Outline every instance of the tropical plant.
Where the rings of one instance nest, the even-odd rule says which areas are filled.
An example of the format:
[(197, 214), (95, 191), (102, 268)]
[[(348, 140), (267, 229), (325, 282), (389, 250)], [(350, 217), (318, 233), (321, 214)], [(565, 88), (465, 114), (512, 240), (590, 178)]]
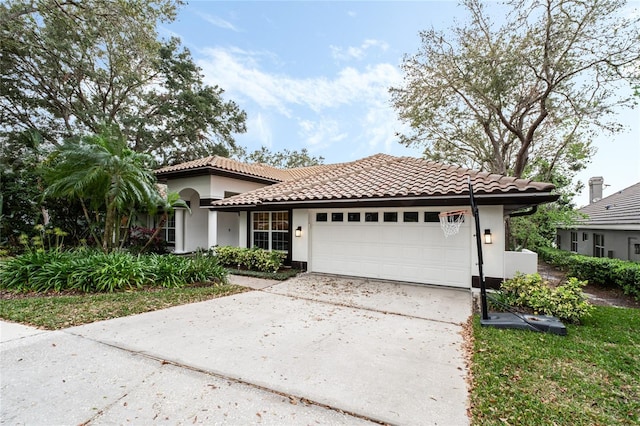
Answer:
[(195, 283), (226, 283), (227, 272), (210, 253), (199, 253), (192, 257), (179, 257), (172, 255), (134, 255), (125, 251), (114, 251), (107, 253), (94, 249), (81, 248), (69, 251), (36, 249), (0, 262), (0, 288), (18, 292), (46, 292), (79, 291), (88, 293), (99, 292), (110, 292), (140, 289), (144, 287), (180, 287)]
[(164, 228), (164, 226), (169, 218), (174, 214), (176, 208), (181, 208), (190, 213), (191, 211), (187, 203), (181, 199), (179, 193), (172, 192), (163, 197), (159, 193), (155, 203), (150, 208), (149, 213), (154, 214), (158, 209), (162, 212), (160, 220), (157, 225), (155, 230), (141, 250), (142, 253), (150, 248), (155, 241), (157, 241), (159, 234)]
[(122, 135), (112, 129), (105, 129), (100, 134), (70, 139), (54, 151), (48, 162), (49, 167), (45, 175), (48, 186), (45, 191), (46, 196), (70, 199), (79, 201), (92, 236), (105, 252), (117, 248), (121, 239), (121, 224), (127, 225), (127, 218), (140, 206), (150, 209), (158, 199), (156, 181), (151, 169), (153, 162), (149, 155), (137, 153), (127, 147), (126, 141)]

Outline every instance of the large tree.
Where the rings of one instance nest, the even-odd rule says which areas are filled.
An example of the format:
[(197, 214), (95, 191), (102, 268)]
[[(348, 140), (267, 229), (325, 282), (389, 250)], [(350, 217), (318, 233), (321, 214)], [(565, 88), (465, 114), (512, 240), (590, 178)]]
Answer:
[(491, 20), (482, 0), (464, 0), (463, 4), (469, 14), (469, 21), (444, 32), (433, 29), (421, 32), (422, 45), (417, 54), (405, 58), (402, 65), (405, 75), (403, 85), (391, 89), (393, 103), (403, 121), (409, 124), (412, 133), (401, 135), (402, 144), (425, 147), (425, 157), (512, 176), (551, 180), (555, 173), (570, 177), (581, 168), (592, 154), (591, 141), (594, 131), (620, 131), (613, 114), (617, 106), (631, 104), (619, 89), (640, 81), (640, 16), (629, 13), (622, 0), (512, 0), (501, 6), (490, 5), (506, 15), (496, 23)]
[(325, 158), (321, 156), (316, 157), (310, 154), (306, 148), (302, 148), (301, 151), (285, 149), (282, 151), (274, 152), (263, 146), (258, 150), (248, 153), (243, 148), (239, 148), (235, 151), (234, 155), (241, 161), (253, 163), (262, 163), (284, 169), (313, 166), (323, 164)]
[(0, 138), (12, 132), (37, 129), (50, 144), (57, 145), (73, 135), (98, 133), (103, 125), (118, 125), (131, 147), (138, 151), (152, 154), (162, 164), (181, 162), (213, 153), (226, 155), (235, 148), (233, 133), (245, 131), (245, 114), (234, 102), (223, 100), (221, 87), (204, 86), (200, 69), (195, 65), (189, 52), (176, 39), (158, 40), (157, 24), (173, 20), (181, 0), (142, 0), (138, 1), (88, 0), (79, 1), (43, 0), (10, 0), (0, 4), (0, 69)]

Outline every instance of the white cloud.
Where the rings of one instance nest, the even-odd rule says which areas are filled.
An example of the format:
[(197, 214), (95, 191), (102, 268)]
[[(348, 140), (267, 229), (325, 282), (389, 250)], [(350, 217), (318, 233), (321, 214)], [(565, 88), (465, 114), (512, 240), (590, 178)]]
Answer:
[(204, 13), (198, 13), (203, 19), (217, 27), (224, 29), (233, 30), (231, 31), (239, 32), (239, 29), (235, 27), (232, 23), (221, 18), (216, 16)]
[(254, 115), (247, 118), (247, 132), (252, 134), (251, 135), (258, 141), (260, 146), (265, 146), (271, 148), (273, 144), (273, 137), (271, 127), (269, 121), (262, 113), (258, 113)]
[[(197, 63), (203, 70), (205, 84), (218, 85), (226, 91), (225, 97), (236, 101), (242, 108), (257, 111), (264, 110), (270, 115), (276, 114), (292, 120), (291, 136), (295, 131), (306, 145), (317, 151), (349, 138), (353, 143), (366, 144), (375, 152), (382, 150), (389, 152), (391, 145), (396, 143), (394, 128), (399, 126), (390, 105), (388, 87), (401, 84), (402, 75), (395, 66), (385, 63), (372, 64), (362, 68), (344, 67), (334, 75), (300, 78), (280, 73), (271, 73), (266, 70), (274, 60), (272, 53), (247, 51), (236, 48), (210, 48), (201, 51), (201, 58)], [(272, 133), (263, 116), (250, 117), (248, 127), (252, 139), (258, 139), (270, 147), (274, 142)]]
[(341, 130), (339, 122), (333, 119), (323, 117), (319, 120), (314, 121), (310, 120), (299, 120), (299, 136), (304, 140), (306, 145), (312, 148), (314, 151), (331, 146), (334, 143), (344, 140), (348, 135), (347, 133)]
[(376, 47), (383, 51), (388, 50), (389, 46), (386, 42), (373, 39), (367, 39), (359, 46), (340, 47), (331, 45), (330, 47), (333, 58), (339, 61), (360, 60), (365, 57), (369, 49)]
[(323, 77), (305, 78), (301, 79), (281, 74), (273, 74), (263, 71), (260, 67), (260, 58), (265, 53), (244, 51), (237, 49), (210, 48), (203, 51), (205, 58), (198, 62), (203, 70), (206, 84), (219, 85), (229, 93), (251, 99), (263, 108), (274, 108), (282, 114), (289, 117), (293, 106), (305, 106), (316, 112), (346, 104), (355, 104), (385, 95), (388, 87), (401, 81), (401, 73), (391, 64), (378, 64), (359, 70), (352, 67), (343, 68), (333, 79)]

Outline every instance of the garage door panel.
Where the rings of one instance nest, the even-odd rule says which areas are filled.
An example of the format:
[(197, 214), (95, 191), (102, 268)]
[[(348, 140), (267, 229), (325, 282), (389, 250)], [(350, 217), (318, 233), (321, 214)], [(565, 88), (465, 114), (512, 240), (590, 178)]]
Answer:
[(369, 224), (361, 223), (314, 223), (311, 230), (310, 271), (432, 284), (470, 288), (470, 227), (463, 225), (458, 235), (446, 239), (439, 226), (432, 223), (389, 223), (381, 222)]

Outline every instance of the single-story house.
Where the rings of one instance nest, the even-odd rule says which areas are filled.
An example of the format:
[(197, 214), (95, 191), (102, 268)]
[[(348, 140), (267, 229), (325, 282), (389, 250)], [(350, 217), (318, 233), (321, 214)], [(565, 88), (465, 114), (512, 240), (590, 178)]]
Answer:
[[(468, 288), (478, 281), (475, 227), (469, 200), (468, 178), (473, 186), (483, 234), (491, 234), (491, 243), (483, 242), (484, 272), (488, 284), (498, 284), (505, 277), (513, 274), (518, 264), (518, 253), (505, 252), (504, 220), (512, 213), (558, 199), (553, 185), (446, 165), (421, 159), (378, 154), (352, 162), (284, 170), (261, 164), (245, 164), (231, 159), (213, 156), (157, 170), (158, 179), (190, 204), (191, 214), (178, 210), (171, 223), (167, 234), (176, 254), (221, 245), (256, 247), (286, 252), (288, 264), (315, 272)], [(466, 209), (464, 221), (456, 235), (445, 237), (440, 224), (439, 213)]]
[(556, 244), (558, 248), (580, 254), (597, 257), (605, 257), (640, 262), (640, 182), (602, 199), (602, 190), (604, 182), (603, 177), (594, 177), (589, 180), (590, 203), (577, 211), (586, 216), (571, 228), (558, 228)]

